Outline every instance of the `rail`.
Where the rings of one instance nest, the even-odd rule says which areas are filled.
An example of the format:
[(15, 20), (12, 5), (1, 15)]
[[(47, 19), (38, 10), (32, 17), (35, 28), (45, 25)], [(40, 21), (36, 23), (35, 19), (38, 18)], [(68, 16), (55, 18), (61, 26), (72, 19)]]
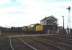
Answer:
[(11, 38), (22, 37), (26, 37), (30, 36), (33, 37), (42, 36), (46, 36), (50, 35), (48, 36), (53, 35), (58, 35), (56, 34), (34, 34), (30, 35), (10, 35), (5, 37)]

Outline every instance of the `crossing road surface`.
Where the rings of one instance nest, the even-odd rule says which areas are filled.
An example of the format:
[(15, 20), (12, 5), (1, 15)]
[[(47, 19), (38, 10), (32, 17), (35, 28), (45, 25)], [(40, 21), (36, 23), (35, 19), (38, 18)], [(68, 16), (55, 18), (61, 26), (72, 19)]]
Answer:
[[(48, 34), (33, 34), (31, 35), (18, 35), (8, 36), (8, 38), (1, 38), (0, 41), (1, 45), (0, 43), (0, 50), (44, 50), (45, 49), (46, 50), (51, 49), (52, 50), (52, 48), (54, 48), (50, 46), (46, 46), (43, 44), (32, 40), (31, 42), (27, 42), (31, 40), (31, 39), (27, 41), (22, 40), (24, 39), (20, 39), (17, 37), (26, 37), (30, 36), (34, 37), (37, 36), (35, 37), (40, 36), (48, 36)], [(16, 39), (15, 38), (18, 38), (18, 40)], [(54, 50), (55, 49), (56, 50), (56, 48), (53, 49)], [(12, 38), (13, 36), (14, 38)], [(11, 38), (11, 39), (10, 40), (10, 38)], [(32, 43), (33, 43), (33, 44), (32, 45)]]
[[(11, 42), (12, 44), (10, 44), (9, 38), (0, 38), (0, 50), (35, 50), (30, 47), (29, 46), (27, 43), (24, 44), (25, 43), (20, 42), (15, 39), (11, 39)], [(13, 47), (13, 49), (11, 47)], [(11, 46), (12, 45), (12, 46)]]
[(33, 49), (32, 48), (27, 45), (29, 44), (23, 43), (15, 39), (12, 39), (12, 45), (14, 49), (15, 50), (35, 50)]
[(0, 40), (0, 50), (72, 50), (72, 40), (67, 40), (63, 38), (63, 37), (59, 35), (49, 34), (34, 34), (30, 35), (14, 35), (10, 36), (12, 35), (7, 36), (4, 38), (1, 37)]
[(18, 37), (29, 37), (29, 36), (33, 37), (37, 36), (35, 37), (40, 36), (47, 36), (54, 35), (58, 35), (56, 34), (32, 34), (28, 35), (10, 35), (5, 37), (11, 37), (11, 38), (15, 37), (13, 38)]
[(9, 42), (8, 38), (0, 38), (0, 50), (11, 50), (9, 43)]
[(27, 38), (23, 39), (25, 38), (19, 38), (17, 39), (24, 43), (26, 42), (28, 44), (32, 46), (34, 47), (32, 48), (36, 48), (33, 50), (60, 50), (58, 48), (48, 45), (46, 45), (40, 42), (35, 41), (31, 39), (27, 39), (29, 38), (25, 39)]

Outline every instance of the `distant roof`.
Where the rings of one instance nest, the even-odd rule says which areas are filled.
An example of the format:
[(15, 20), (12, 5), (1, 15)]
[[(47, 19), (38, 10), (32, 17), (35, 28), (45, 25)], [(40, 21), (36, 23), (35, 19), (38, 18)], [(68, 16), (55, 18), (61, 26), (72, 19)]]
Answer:
[(48, 16), (50, 17), (45, 17), (45, 18), (40, 21), (42, 21), (50, 19), (58, 20), (53, 16)]

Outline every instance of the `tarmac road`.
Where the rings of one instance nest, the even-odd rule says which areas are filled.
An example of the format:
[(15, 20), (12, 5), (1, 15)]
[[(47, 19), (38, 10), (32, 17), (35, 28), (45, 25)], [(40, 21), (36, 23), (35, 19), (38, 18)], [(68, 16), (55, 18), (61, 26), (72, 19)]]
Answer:
[(0, 50), (11, 50), (9, 43), (9, 39), (7, 38), (0, 38)]

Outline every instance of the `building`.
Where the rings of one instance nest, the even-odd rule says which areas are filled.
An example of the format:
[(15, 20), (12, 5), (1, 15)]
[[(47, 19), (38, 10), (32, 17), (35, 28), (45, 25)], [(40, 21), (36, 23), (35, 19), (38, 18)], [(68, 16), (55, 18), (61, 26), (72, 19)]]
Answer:
[(53, 16), (48, 16), (50, 17), (46, 17), (39, 22), (43, 25), (57, 25), (57, 19)]
[(57, 30), (57, 19), (53, 16), (48, 16), (50, 17), (46, 17), (40, 21), (40, 24), (44, 25), (45, 32), (52, 33), (56, 32)]

